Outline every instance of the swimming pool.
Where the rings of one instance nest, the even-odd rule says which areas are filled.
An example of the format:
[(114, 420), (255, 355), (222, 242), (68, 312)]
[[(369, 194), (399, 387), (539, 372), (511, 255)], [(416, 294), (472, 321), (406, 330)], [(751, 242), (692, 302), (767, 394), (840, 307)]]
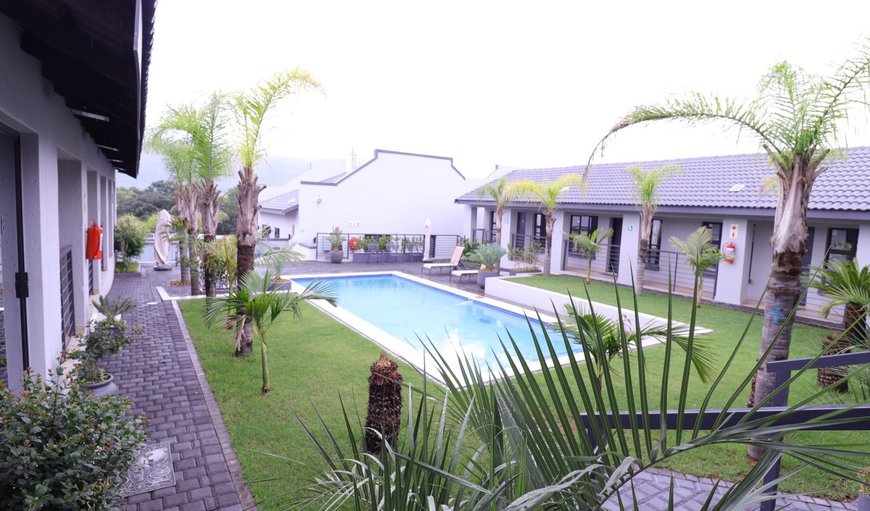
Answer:
[[(424, 350), (422, 339), (428, 339), (452, 365), (457, 362), (448, 360), (458, 353), (473, 357), (485, 371), (487, 364), (496, 371), (498, 359), (505, 359), (498, 337), (508, 343), (507, 331), (511, 334), (527, 360), (535, 366), (539, 363), (529, 327), (523, 314), (485, 303), (471, 294), (450, 291), (415, 278), (391, 274), (309, 277), (291, 279), (302, 287), (316, 280), (329, 282), (341, 312), (336, 316), (419, 368)], [(561, 336), (550, 327), (546, 327), (554, 337), (557, 356), (567, 355)], [(540, 325), (536, 319), (532, 319), (536, 335), (541, 336)], [(429, 361), (428, 372), (435, 371), (435, 366)], [(394, 338), (405, 346), (392, 342)]]

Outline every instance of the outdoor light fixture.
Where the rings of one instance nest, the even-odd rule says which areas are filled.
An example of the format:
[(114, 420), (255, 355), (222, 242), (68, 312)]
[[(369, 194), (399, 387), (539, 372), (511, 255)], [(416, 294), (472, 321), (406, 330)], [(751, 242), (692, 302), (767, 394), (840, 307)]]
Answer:
[(120, 150), (116, 148), (104, 145), (97, 144), (97, 147), (107, 151), (120, 152)]
[(81, 117), (92, 119), (104, 122), (108, 122), (110, 121), (109, 117), (102, 115), (84, 111), (75, 109), (70, 109), (74, 114)]

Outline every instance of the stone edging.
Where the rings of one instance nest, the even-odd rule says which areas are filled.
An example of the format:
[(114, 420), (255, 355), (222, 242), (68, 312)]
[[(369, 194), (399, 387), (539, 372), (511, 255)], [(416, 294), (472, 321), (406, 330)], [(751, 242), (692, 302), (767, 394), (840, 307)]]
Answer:
[(244, 480), (240, 463), (233, 448), (218, 406), (206, 378), (182, 314), (176, 301), (170, 301), (182, 334), (208, 410), (218, 438), (222, 453), (226, 461), (243, 509), (247, 511), (256, 511), (257, 507), (253, 497)]

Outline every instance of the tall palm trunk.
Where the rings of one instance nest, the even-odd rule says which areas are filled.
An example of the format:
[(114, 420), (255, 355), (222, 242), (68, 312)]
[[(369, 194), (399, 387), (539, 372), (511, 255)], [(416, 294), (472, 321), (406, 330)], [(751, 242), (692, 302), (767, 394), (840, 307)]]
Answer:
[[(809, 165), (809, 158), (803, 155), (797, 155), (788, 180), (780, 179), (781, 191), (778, 202), (772, 239), (773, 259), (769, 283), (764, 300), (765, 309), (760, 350), (760, 358), (773, 345), (765, 360), (769, 362), (788, 359), (793, 322), (788, 317), (797, 306), (802, 293), (801, 276), (802, 259), (806, 251), (805, 242), (807, 234), (807, 207), (815, 169)], [(754, 393), (750, 401), (752, 405), (761, 401), (774, 392), (775, 374), (766, 370), (766, 364), (762, 364), (756, 374)], [(749, 455), (754, 459), (759, 459), (765, 449), (751, 445)]]
[(200, 275), (200, 266), (197, 243), (197, 231), (195, 227), (188, 229), (188, 244), (190, 268), (190, 287), (192, 296), (196, 296), (202, 294)]
[(262, 374), (263, 385), (262, 388), (262, 393), (268, 393), (271, 389), (269, 381), (269, 372), (267, 358), (267, 345), (265, 339), (261, 337), (261, 352)]
[[(497, 246), (501, 246), (502, 232), (502, 217), (503, 211), (498, 208), (497, 208), (495, 213), (496, 213), (495, 239), (495, 243)], [(500, 264), (501, 260), (496, 262), (495, 271), (500, 274)]]
[(182, 235), (178, 239), (178, 249), (180, 269), (180, 284), (185, 285), (190, 284), (191, 280), (189, 261), (188, 239), (186, 233), (187, 230), (185, 225), (182, 231)]
[(215, 241), (221, 197), (219, 192), (215, 184), (212, 180), (207, 180), (201, 185), (200, 196), (200, 211), (202, 218), (202, 224), (204, 243), (204, 248), (202, 256), (204, 269), (204, 281), (205, 293), (207, 297), (216, 297), (216, 278), (214, 265), (212, 261), (212, 257), (211, 244)]
[(199, 271), (198, 242), (197, 238), (198, 226), (197, 208), (198, 204), (198, 190), (195, 184), (190, 183), (183, 186), (183, 211), (182, 215), (186, 225), (187, 247), (188, 252), (187, 258), (191, 295), (194, 296), (201, 294)]
[[(254, 270), (255, 250), (258, 232), (257, 215), (259, 208), (258, 197), (263, 188), (256, 183), (258, 179), (252, 167), (244, 167), (239, 173), (239, 184), (237, 189), (238, 203), (237, 230), (237, 282), (241, 282), (247, 273)], [(249, 356), (252, 351), (252, 339), (250, 326), (246, 323), (243, 328), (236, 356)]]
[(652, 219), (655, 211), (644, 205), (640, 215), (640, 242), (639, 242), (635, 276), (635, 293), (639, 296), (643, 291), (644, 287), (645, 273), (647, 265), (652, 227)]

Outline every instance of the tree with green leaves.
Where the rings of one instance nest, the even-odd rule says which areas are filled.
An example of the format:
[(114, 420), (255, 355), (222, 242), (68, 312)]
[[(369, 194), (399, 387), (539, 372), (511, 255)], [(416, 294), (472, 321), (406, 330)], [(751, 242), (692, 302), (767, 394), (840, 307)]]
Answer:
[(860, 346), (865, 347), (868, 339), (867, 324), (867, 314), (870, 309), (870, 266), (859, 267), (855, 259), (848, 261), (830, 260), (823, 266), (816, 269), (816, 274), (810, 285), (820, 291), (828, 301), (821, 310), (823, 316), (827, 318), (833, 308), (839, 306), (844, 306), (843, 321), (842, 325), (844, 336), (852, 346)]
[(698, 277), (696, 282), (694, 291), (696, 308), (700, 308), (702, 302), (703, 280), (704, 272), (717, 265), (722, 257), (722, 253), (712, 242), (712, 235), (709, 229), (705, 227), (701, 227), (689, 235), (685, 242), (676, 237), (671, 237), (670, 242), (674, 247), (686, 257)]
[[(257, 222), (259, 207), (259, 194), (265, 188), (259, 185), (254, 169), (266, 156), (266, 151), (263, 138), (269, 113), (281, 102), (292, 95), (308, 90), (320, 89), (320, 85), (306, 72), (298, 68), (291, 71), (279, 73), (248, 90), (235, 96), (231, 104), (240, 137), (237, 150), (241, 165), (237, 190), (238, 213), (236, 225), (237, 250), (238, 260), (237, 268), (239, 281), (243, 280), (246, 274), (254, 270), (255, 250), (259, 233)], [(237, 356), (250, 356), (253, 342), (250, 325), (242, 327), (242, 335), (237, 352)]]
[(260, 340), (262, 372), (262, 392), (267, 394), (270, 390), (267, 350), (268, 331), (283, 313), (289, 311), (297, 318), (301, 317), (301, 303), (320, 299), (335, 306), (336, 299), (329, 295), (328, 283), (322, 282), (315, 282), (306, 287), (301, 293), (289, 292), (273, 286), (273, 276), (268, 270), (262, 275), (254, 271), (247, 272), (242, 278), (238, 287), (230, 291), (227, 297), (207, 298), (205, 313), (206, 324), (210, 327), (218, 321), (229, 319), (236, 335), (237, 347), (242, 340), (243, 327), (251, 324), (254, 335)]
[(486, 242), (492, 242), (501, 247), (502, 236), (501, 236), (503, 216), (504, 210), (512, 200), (516, 198), (517, 188), (509, 185), (507, 176), (503, 176), (495, 183), (487, 183), (480, 187), (479, 192), (480, 196), (487, 196), (492, 198), (495, 209), (495, 225), (494, 240), (480, 240)]
[(584, 180), (579, 174), (567, 173), (554, 180), (540, 182), (529, 180), (518, 181), (508, 184), (504, 193), (517, 201), (532, 202), (540, 204), (545, 218), (545, 256), (543, 268), (543, 275), (550, 275), (551, 263), (552, 236), (556, 218), (556, 210), (560, 197), (572, 187), (580, 188), (584, 187)]
[(175, 211), (181, 225), (181, 232), (178, 240), (181, 259), (181, 283), (191, 285), (191, 295), (200, 294), (198, 272), (194, 264), (196, 260), (196, 234), (198, 226), (197, 204), (199, 175), (197, 171), (196, 157), (192, 138), (189, 134), (196, 122), (196, 113), (190, 105), (177, 108), (169, 108), (151, 134), (149, 141), (149, 148), (163, 156), (165, 164), (171, 175), (174, 183)]
[(632, 179), (634, 199), (640, 213), (639, 228), (640, 241), (638, 247), (635, 276), (635, 292), (641, 294), (644, 288), (645, 272), (648, 259), (653, 220), (658, 206), (658, 190), (665, 179), (682, 171), (681, 167), (677, 165), (667, 165), (647, 171), (639, 166), (628, 167), (626, 171)]
[[(786, 62), (777, 63), (762, 77), (757, 99), (748, 102), (699, 94), (658, 104), (639, 106), (613, 126), (595, 148), (603, 148), (614, 134), (630, 126), (664, 120), (681, 121), (691, 126), (712, 123), (722, 123), (756, 139), (766, 154), (777, 180), (777, 204), (771, 241), (772, 261), (769, 282), (764, 301), (765, 312), (759, 353), (770, 353), (766, 361), (782, 360), (788, 357), (794, 318), (788, 313), (793, 310), (802, 292), (801, 279), (802, 259), (806, 251), (807, 227), (807, 207), (814, 182), (828, 167), (828, 163), (839, 154), (841, 128), (853, 107), (866, 104), (863, 94), (870, 79), (870, 44), (866, 40), (852, 58), (848, 58), (831, 75), (824, 77), (814, 76)], [(774, 376), (763, 363), (758, 371), (755, 402), (765, 401), (775, 386)], [(757, 458), (759, 450), (753, 449), (751, 454)]]
[(604, 241), (610, 238), (614, 234), (611, 228), (603, 232), (600, 227), (591, 232), (572, 233), (568, 234), (575, 247), (586, 257), (587, 261), (586, 283), (591, 283), (591, 269), (593, 259), (600, 249)]

